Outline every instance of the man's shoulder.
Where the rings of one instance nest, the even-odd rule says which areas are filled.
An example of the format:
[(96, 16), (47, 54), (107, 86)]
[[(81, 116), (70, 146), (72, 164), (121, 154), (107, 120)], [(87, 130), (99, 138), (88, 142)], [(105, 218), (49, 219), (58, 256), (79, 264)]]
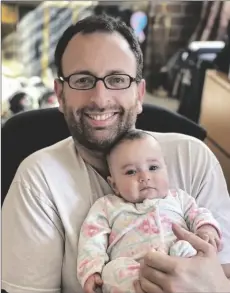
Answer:
[(151, 132), (148, 131), (148, 133), (149, 133), (155, 137), (161, 144), (170, 143), (174, 143), (177, 145), (179, 144), (177, 143), (182, 143), (184, 142), (185, 144), (191, 142), (192, 142), (199, 145), (203, 145), (203, 142), (200, 140), (196, 138), (185, 134), (179, 133), (171, 133)]
[(19, 166), (17, 174), (31, 173), (42, 173), (47, 170), (58, 170), (60, 166), (66, 165), (67, 166), (72, 164), (77, 161), (78, 155), (77, 157), (74, 148), (74, 143), (71, 137), (65, 139), (45, 148), (39, 150), (33, 153), (24, 159)]
[(23, 160), (22, 164), (26, 164), (38, 161), (40, 162), (48, 158), (53, 159), (58, 159), (59, 154), (62, 154), (67, 153), (70, 151), (73, 144), (73, 141), (71, 137), (69, 137), (54, 144), (41, 149), (36, 151)]
[[(202, 160), (205, 160), (205, 158), (212, 161), (213, 163), (217, 163), (217, 161), (213, 153), (212, 152), (204, 142), (194, 137), (187, 135), (179, 133), (168, 133), (148, 132), (151, 134), (158, 140), (166, 156), (173, 156), (173, 154), (178, 154), (182, 158), (186, 159), (188, 156), (192, 159), (202, 158)], [(195, 158), (195, 156), (194, 155), (198, 156)]]
[(170, 187), (174, 187), (179, 188), (185, 191), (189, 194), (196, 198), (200, 191), (202, 187), (208, 182), (210, 183), (211, 173), (216, 170), (216, 166), (219, 165), (218, 161), (215, 156), (205, 143), (193, 137), (187, 135), (175, 133), (152, 133), (161, 145), (164, 155), (170, 180)]

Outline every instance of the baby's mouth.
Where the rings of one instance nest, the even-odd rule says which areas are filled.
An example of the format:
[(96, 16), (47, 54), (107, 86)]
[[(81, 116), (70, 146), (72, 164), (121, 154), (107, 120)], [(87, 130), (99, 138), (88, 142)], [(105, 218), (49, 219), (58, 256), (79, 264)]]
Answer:
[(146, 186), (142, 188), (139, 190), (141, 191), (152, 189), (155, 189), (156, 191), (156, 188), (150, 186)]

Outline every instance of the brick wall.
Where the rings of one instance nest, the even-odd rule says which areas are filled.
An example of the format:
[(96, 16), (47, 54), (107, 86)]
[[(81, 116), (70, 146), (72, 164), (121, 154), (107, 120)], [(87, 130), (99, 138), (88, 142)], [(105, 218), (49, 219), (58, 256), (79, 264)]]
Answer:
[(168, 58), (174, 54), (179, 48), (186, 46), (199, 21), (202, 6), (202, 2), (196, 1), (176, 1), (171, 2), (154, 4), (153, 3), (150, 9), (150, 22), (148, 36), (148, 43), (146, 51), (145, 66), (145, 75), (148, 81), (149, 75), (152, 79), (152, 72), (156, 72), (167, 62)]

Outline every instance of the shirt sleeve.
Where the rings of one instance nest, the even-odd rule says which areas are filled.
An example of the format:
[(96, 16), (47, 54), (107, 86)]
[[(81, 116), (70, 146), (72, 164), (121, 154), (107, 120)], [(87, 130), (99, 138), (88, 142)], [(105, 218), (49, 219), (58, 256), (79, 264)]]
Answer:
[(206, 208), (202, 207), (198, 207), (198, 206), (194, 198), (183, 191), (180, 191), (180, 195), (182, 206), (182, 208), (187, 226), (188, 226), (189, 230), (195, 233), (201, 226), (206, 225), (210, 225), (214, 227), (221, 238), (221, 233), (220, 226), (216, 220), (214, 218), (211, 212)]
[(103, 269), (104, 265), (108, 262), (109, 258), (107, 254), (108, 242), (108, 237), (111, 231), (109, 225), (105, 203), (104, 198), (100, 198), (102, 199), (97, 200), (90, 210), (85, 220), (82, 225), (79, 240), (78, 249), (77, 272), (77, 276), (83, 289), (85, 282), (91, 274), (97, 273), (101, 274)]
[(3, 205), (2, 212), (2, 288), (10, 293), (26, 293), (24, 292), (36, 293), (40, 292), (44, 293), (53, 292), (57, 293), (61, 292), (61, 275), (64, 244), (62, 227), (60, 218), (58, 217), (54, 207), (47, 201), (45, 197), (36, 190), (20, 181), (14, 181), (11, 186)]

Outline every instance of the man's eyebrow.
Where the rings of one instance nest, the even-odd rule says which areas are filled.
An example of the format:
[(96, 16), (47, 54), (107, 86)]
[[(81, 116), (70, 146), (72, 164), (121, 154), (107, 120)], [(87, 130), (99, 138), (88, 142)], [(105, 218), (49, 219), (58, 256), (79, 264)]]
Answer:
[(80, 71), (76, 71), (70, 74), (71, 75), (77, 74), (90, 75), (95, 75), (93, 73), (87, 70), (82, 70)]
[[(79, 71), (75, 71), (69, 75), (79, 74), (88, 75), (98, 76), (96, 74), (88, 70), (81, 70)], [(111, 70), (107, 72), (106, 72), (105, 76), (115, 74), (128, 74), (123, 70), (115, 69), (117, 70)]]
[(128, 74), (123, 70), (122, 70), (116, 69), (118, 70), (114, 70), (108, 71), (106, 75), (115, 74)]

